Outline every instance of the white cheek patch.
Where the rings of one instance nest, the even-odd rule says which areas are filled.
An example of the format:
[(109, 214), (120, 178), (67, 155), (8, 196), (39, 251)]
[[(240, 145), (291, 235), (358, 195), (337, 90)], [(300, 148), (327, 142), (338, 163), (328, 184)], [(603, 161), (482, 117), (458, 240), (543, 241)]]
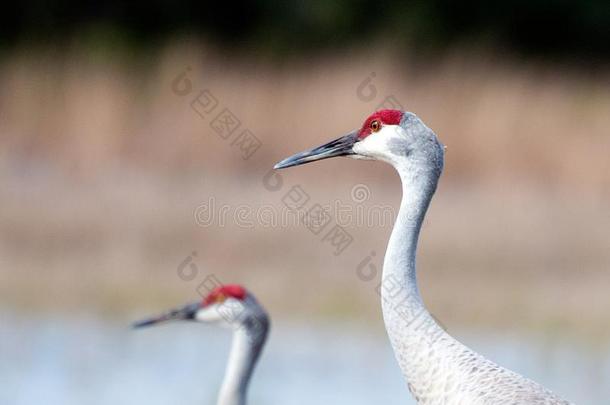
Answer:
[(223, 303), (216, 303), (204, 308), (200, 309), (197, 313), (195, 317), (196, 320), (207, 323), (213, 323), (220, 326), (233, 328), (238, 327), (242, 322), (247, 312), (247, 308), (242, 301), (232, 298), (227, 298)]
[(396, 130), (398, 126), (392, 125), (384, 125), (380, 131), (371, 134), (359, 142), (355, 144), (353, 148), (354, 152), (363, 156), (366, 158), (376, 158), (378, 159), (387, 156), (390, 151), (387, 142), (396, 136)]
[(203, 308), (199, 309), (196, 314), (195, 317), (196, 320), (209, 323), (218, 322), (222, 318), (219, 312), (217, 304), (213, 304)]

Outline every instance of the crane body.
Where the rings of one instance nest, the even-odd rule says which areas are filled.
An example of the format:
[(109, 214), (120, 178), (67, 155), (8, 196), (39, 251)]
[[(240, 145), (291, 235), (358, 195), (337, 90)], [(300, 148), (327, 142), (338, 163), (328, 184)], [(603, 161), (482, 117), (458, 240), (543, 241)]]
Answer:
[(391, 234), (384, 260), (381, 287), (381, 300), (384, 323), (397, 360), (410, 391), (419, 405), (566, 405), (570, 404), (535, 382), (498, 365), (467, 347), (448, 334), (436, 321), (425, 307), (417, 286), (416, 257), (419, 235), (425, 214), (436, 189), (444, 164), (444, 147), (433, 132), (413, 113), (394, 110), (380, 110), (368, 117), (361, 128), (319, 147), (292, 156), (278, 163), (276, 169), (285, 168), (337, 156), (347, 156), (358, 159), (381, 160), (393, 166), (400, 176), (403, 194), (397, 219)]

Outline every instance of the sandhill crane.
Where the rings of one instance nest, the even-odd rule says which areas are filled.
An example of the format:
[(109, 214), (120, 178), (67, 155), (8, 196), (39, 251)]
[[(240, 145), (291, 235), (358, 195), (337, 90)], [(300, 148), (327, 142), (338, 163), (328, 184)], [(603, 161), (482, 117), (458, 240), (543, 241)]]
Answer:
[(275, 168), (285, 168), (337, 156), (349, 156), (354, 158), (380, 160), (388, 163), (396, 169), (401, 179), (403, 195), (397, 219), (390, 237), (384, 260), (381, 289), (383, 318), (395, 355), (411, 392), (418, 404), (509, 405), (546, 405), (569, 404), (535, 382), (499, 366), (463, 345), (441, 328), (422, 303), (416, 280), (416, 249), (421, 226), (443, 168), (444, 160), (444, 148), (435, 135), (415, 114), (396, 110), (380, 110), (369, 116), (361, 128), (319, 147), (292, 156), (278, 163)]
[(254, 296), (243, 287), (238, 285), (224, 285), (214, 289), (200, 302), (196, 302), (168, 312), (161, 315), (134, 323), (135, 328), (153, 325), (173, 320), (189, 320), (229, 327), (233, 330), (233, 342), (223, 382), (218, 396), (217, 405), (245, 405), (248, 385), (255, 366), (265, 343), (269, 327), (269, 319), (265, 310), (257, 301)]

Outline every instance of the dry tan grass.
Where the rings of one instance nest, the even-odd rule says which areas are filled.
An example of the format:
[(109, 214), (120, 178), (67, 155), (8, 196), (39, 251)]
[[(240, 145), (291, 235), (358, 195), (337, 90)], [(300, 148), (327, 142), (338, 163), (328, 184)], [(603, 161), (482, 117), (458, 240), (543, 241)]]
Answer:
[[(406, 108), (419, 114), (448, 146), (446, 172), (427, 222), (421, 246), (422, 292), (437, 316), (448, 326), (469, 324), (561, 330), (597, 337), (610, 335), (608, 284), (610, 280), (610, 204), (610, 89), (607, 76), (587, 77), (580, 73), (456, 52), (426, 66), (392, 60), (382, 51), (286, 62), (283, 66), (270, 66), (252, 56), (237, 58), (194, 43), (168, 47), (147, 62), (108, 61), (80, 51), (59, 55), (40, 51), (16, 54), (0, 64), (0, 194), (4, 205), (0, 213), (0, 299), (3, 305), (69, 310), (94, 309), (112, 314), (144, 307), (160, 308), (195, 297), (198, 280), (185, 282), (175, 275), (178, 264), (195, 249), (201, 273), (213, 272), (226, 281), (242, 281), (260, 294), (277, 316), (345, 316), (379, 321), (375, 281), (364, 282), (356, 277), (356, 265), (374, 249), (379, 263), (391, 227), (349, 227), (355, 243), (339, 257), (303, 226), (241, 228), (229, 222), (226, 226), (197, 227), (192, 210), (213, 196), (220, 204), (281, 207), (281, 198), (290, 185), (301, 184), (317, 202), (328, 203), (337, 199), (349, 202), (351, 187), (362, 182), (372, 191), (366, 206), (398, 203), (397, 179), (387, 166), (334, 160), (282, 174), (285, 184), (281, 192), (268, 192), (260, 181), (274, 162), (290, 153), (317, 144), (354, 127), (388, 95), (395, 95)], [(210, 118), (202, 119), (188, 107), (196, 91), (207, 88), (264, 143), (249, 161), (209, 128)], [(194, 92), (183, 98), (171, 92), (171, 81), (189, 65)], [(378, 96), (370, 102), (357, 97), (357, 87), (373, 72)]]

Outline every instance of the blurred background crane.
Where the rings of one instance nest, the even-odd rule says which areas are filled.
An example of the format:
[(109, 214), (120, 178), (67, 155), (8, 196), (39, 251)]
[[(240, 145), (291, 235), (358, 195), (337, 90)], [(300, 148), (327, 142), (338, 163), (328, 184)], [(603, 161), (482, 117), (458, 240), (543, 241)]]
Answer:
[[(172, 3), (164, 1), (128, 3), (10, 2), (0, 16), (0, 335), (0, 379), (6, 382), (1, 404), (191, 403), (199, 385), (186, 375), (220, 375), (220, 370), (205, 370), (187, 348), (205, 338), (220, 353), (225, 337), (170, 334), (144, 339), (123, 329), (136, 312), (172, 304), (190, 294), (207, 292), (209, 278), (236, 280), (255, 289), (278, 324), (252, 390), (252, 403), (282, 403), (288, 392), (296, 402), (396, 403), (406, 392), (384, 336), (377, 295), (383, 253), (400, 198), (391, 168), (373, 162), (339, 170), (343, 161), (331, 161), (299, 173), (269, 174), (273, 162), (351, 128), (354, 121), (381, 106), (412, 110), (442, 137), (447, 147), (445, 175), (425, 226), (419, 264), (429, 270), (421, 275), (421, 293), (432, 311), (456, 337), (464, 337), (500, 363), (528, 375), (544, 375), (540, 382), (580, 404), (603, 402), (609, 396), (610, 362), (609, 273), (610, 135), (610, 6), (603, 0), (575, 2), (551, 1), (460, 2), (314, 2)], [(543, 356), (512, 356), (541, 345)], [(372, 375), (352, 366), (365, 362), (378, 371)], [(303, 213), (317, 213), (315, 221), (302, 221)], [(287, 384), (272, 389), (280, 372)], [(157, 367), (169, 370), (165, 379), (158, 379)], [(342, 243), (332, 231), (348, 231)], [(212, 350), (201, 353), (202, 359), (218, 355)], [(315, 378), (321, 369), (328, 375), (324, 381)], [(170, 391), (186, 397), (164, 396)]]
[[(187, 305), (156, 316), (133, 323), (134, 329), (156, 325), (170, 321), (192, 321), (215, 325), (233, 330), (232, 345), (222, 385), (218, 394), (217, 405), (245, 405), (247, 401), (247, 393), (250, 380), (265, 343), (269, 328), (269, 319), (265, 309), (261, 306), (253, 295), (240, 285), (223, 285), (212, 290), (202, 301), (193, 303)], [(209, 385), (206, 389), (213, 391)]]

